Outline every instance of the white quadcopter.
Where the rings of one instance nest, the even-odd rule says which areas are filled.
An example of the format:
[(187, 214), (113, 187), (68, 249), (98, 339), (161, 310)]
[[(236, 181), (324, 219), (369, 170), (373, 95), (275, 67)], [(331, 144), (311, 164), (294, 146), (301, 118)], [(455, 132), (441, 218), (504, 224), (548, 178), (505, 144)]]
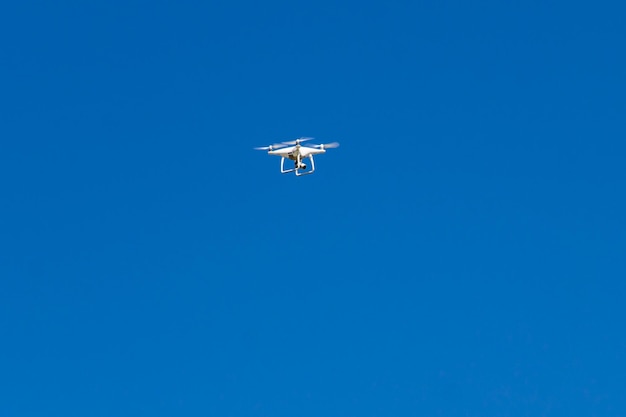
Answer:
[[(273, 155), (281, 156), (281, 174), (295, 172), (296, 176), (311, 174), (315, 171), (314, 155), (325, 153), (327, 149), (339, 147), (339, 143), (335, 142), (326, 144), (302, 146), (301, 143), (314, 138), (300, 138), (293, 141), (285, 142), (280, 143), (264, 147), (258, 147), (253, 149), (260, 150), (268, 150), (268, 154)], [(294, 161), (294, 168), (290, 169), (284, 169), (284, 163), (286, 158)], [(306, 172), (307, 165), (302, 162), (304, 158), (309, 158), (311, 162), (311, 169)]]

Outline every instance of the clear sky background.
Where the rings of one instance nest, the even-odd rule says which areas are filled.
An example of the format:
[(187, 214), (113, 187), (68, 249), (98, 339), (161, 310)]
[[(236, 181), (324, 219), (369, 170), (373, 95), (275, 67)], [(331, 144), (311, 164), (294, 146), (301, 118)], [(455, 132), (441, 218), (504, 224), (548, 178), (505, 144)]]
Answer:
[[(624, 192), (626, 144), (626, 7), (623, 2), (531, 1), (252, 2), (242, 1), (7, 2), (0, 7), (0, 416), (304, 416), (626, 416), (626, 197)], [(301, 178), (279, 174), (279, 159), (251, 148), (309, 135), (321, 142), (341, 141), (341, 146), (316, 159), (317, 173)]]

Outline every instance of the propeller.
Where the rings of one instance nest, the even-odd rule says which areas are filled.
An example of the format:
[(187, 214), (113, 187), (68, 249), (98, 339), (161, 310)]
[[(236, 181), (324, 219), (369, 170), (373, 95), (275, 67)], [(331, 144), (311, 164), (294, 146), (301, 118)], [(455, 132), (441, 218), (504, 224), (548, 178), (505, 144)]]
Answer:
[(333, 143), (315, 145), (311, 145), (312, 147), (322, 149), (327, 149), (340, 147), (338, 142), (331, 142)]
[(253, 149), (258, 150), (268, 150), (270, 151), (284, 147), (286, 145), (280, 144), (275, 144), (271, 145), (262, 147), (256, 147)]
[(287, 145), (297, 145), (302, 142), (308, 141), (313, 139), (315, 138), (309, 137), (303, 137), (295, 140), (294, 141), (282, 142), (282, 144)]

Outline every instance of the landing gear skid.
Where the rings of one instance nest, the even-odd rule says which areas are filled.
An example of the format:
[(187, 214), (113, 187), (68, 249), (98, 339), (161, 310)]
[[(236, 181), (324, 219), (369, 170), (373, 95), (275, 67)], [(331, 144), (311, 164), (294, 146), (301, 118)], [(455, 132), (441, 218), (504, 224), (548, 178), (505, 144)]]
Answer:
[(295, 166), (294, 168), (285, 170), (284, 167), (285, 157), (281, 157), (281, 173), (285, 174), (286, 173), (296, 172), (295, 173), (296, 176), (301, 176), (311, 174), (315, 171), (314, 157), (311, 155), (307, 157), (310, 159), (311, 163), (311, 169), (308, 171), (300, 171), (299, 166), (301, 161), (296, 161)]

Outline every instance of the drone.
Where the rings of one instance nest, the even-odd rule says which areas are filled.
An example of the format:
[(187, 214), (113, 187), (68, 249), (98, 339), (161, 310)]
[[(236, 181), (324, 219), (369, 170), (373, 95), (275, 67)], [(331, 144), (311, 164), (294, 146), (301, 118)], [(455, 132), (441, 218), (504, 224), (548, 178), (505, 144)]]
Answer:
[[(306, 146), (301, 145), (302, 142), (308, 141), (314, 139), (309, 137), (304, 137), (292, 141), (275, 144), (269, 146), (253, 148), (257, 150), (267, 150), (269, 155), (274, 155), (281, 156), (281, 174), (295, 172), (296, 176), (312, 174), (315, 170), (314, 155), (326, 153), (326, 149), (335, 148), (340, 144), (336, 142), (325, 144), (321, 144), (317, 145), (313, 144)], [(285, 169), (285, 158), (294, 162), (294, 168), (289, 169)], [(307, 172), (307, 165), (302, 161), (307, 158), (310, 159), (311, 167)]]

